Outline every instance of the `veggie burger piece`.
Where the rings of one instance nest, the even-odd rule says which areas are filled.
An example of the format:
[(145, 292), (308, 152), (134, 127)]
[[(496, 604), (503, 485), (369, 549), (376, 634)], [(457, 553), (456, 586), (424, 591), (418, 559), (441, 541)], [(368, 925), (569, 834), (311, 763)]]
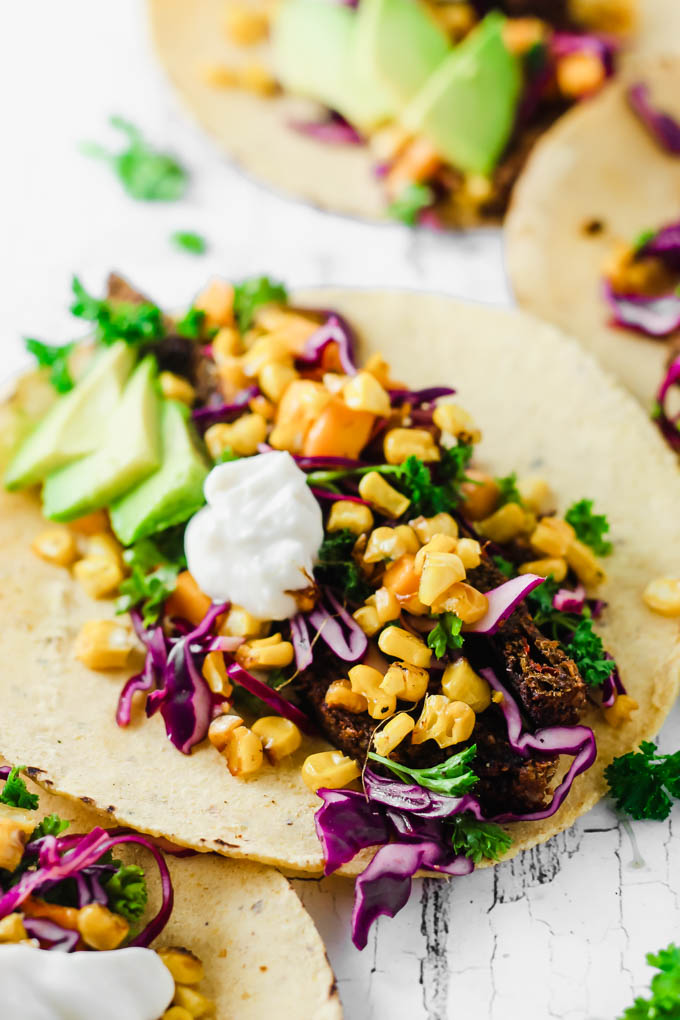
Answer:
[[(48, 794), (23, 779), (18, 769), (0, 763), (0, 1010), (3, 1016), (114, 1020), (174, 1020), (184, 1015), (259, 1018), (272, 1009), (287, 1017), (341, 1017), (341, 1011), (332, 975), (318, 933), (285, 879), (270, 868), (198, 854), (127, 829), (111, 828), (111, 817), (88, 809), (74, 801)], [(286, 928), (288, 953), (293, 948), (306, 976), (278, 951), (272, 932)]]
[[(75, 279), (73, 314), (90, 322), (91, 336), (80, 345), (34, 350), (43, 369), (22, 381), (3, 413), (4, 485), (0, 518), (6, 623), (0, 649), (11, 667), (0, 688), (6, 754), (33, 765), (38, 781), (106, 808), (123, 822), (186, 845), (313, 872), (358, 874), (352, 938), (362, 947), (374, 918), (404, 905), (416, 870), (459, 876), (546, 839), (567, 826), (602, 795), (609, 762), (657, 731), (677, 691), (680, 597), (677, 521), (678, 482), (670, 454), (637, 405), (609, 382), (573, 342), (520, 313), (472, 307), (441, 297), (386, 292), (315, 291), (290, 297), (283, 286), (264, 277), (233, 284), (214, 279), (181, 314), (168, 314), (115, 276), (105, 299), (96, 299)], [(645, 463), (645, 487), (628, 484), (630, 465)], [(650, 492), (658, 511), (649, 529)]]

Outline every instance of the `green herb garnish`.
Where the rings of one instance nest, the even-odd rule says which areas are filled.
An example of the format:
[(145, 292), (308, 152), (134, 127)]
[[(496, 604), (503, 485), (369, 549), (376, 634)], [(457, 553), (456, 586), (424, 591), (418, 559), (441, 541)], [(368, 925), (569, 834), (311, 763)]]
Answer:
[(31, 835), (29, 842), (36, 841), (46, 836), (59, 836), (69, 827), (70, 822), (53, 813), (44, 817), (38, 825)]
[(593, 500), (582, 499), (571, 506), (565, 515), (565, 519), (574, 529), (579, 539), (591, 548), (598, 555), (605, 556), (612, 552), (612, 543), (604, 539), (603, 535), (610, 531), (610, 527), (606, 515), (593, 514)]
[(607, 656), (601, 638), (594, 631), (589, 617), (584, 616), (574, 630), (571, 639), (563, 645), (568, 655), (574, 660), (585, 683), (591, 686), (599, 686), (610, 676), (615, 667), (614, 661)]
[(117, 602), (117, 612), (122, 613), (138, 607), (142, 613), (145, 627), (153, 626), (158, 620), (165, 602), (174, 591), (179, 573), (186, 568), (186, 559), (183, 546), (184, 526), (180, 525), (139, 541), (123, 553), (124, 560), (131, 569), (131, 573), (120, 585), (120, 597)]
[(434, 194), (431, 188), (421, 183), (411, 182), (397, 198), (387, 206), (387, 215), (409, 226), (414, 226), (418, 221), (420, 213), (426, 208), (432, 205), (434, 200)]
[(201, 309), (191, 307), (183, 317), (176, 324), (175, 329), (180, 336), (196, 340), (200, 339), (203, 331), (205, 316), (205, 312)]
[(638, 997), (632, 1006), (627, 1008), (619, 1020), (677, 1020), (680, 1015), (680, 949), (672, 942), (667, 948), (659, 950), (656, 954), (650, 953), (646, 954), (646, 961), (651, 966), (657, 968), (659, 972), (652, 977), (650, 985), (651, 996), (647, 998)]
[(491, 860), (499, 860), (512, 844), (512, 837), (496, 823), (477, 820), (471, 813), (463, 813), (455, 816), (451, 819), (453, 823), (452, 842), (453, 848), (456, 853), (461, 853), (473, 860), (475, 864), (479, 864), (482, 859)]
[(326, 535), (318, 554), (319, 562), (315, 569), (315, 575), (318, 582), (339, 592), (350, 602), (363, 602), (372, 592), (352, 554), (357, 536), (347, 528)]
[(255, 313), (259, 307), (272, 303), (285, 304), (288, 299), (286, 288), (281, 284), (272, 280), (266, 276), (249, 278), (234, 286), (234, 313), (238, 323), (239, 329), (243, 332), (250, 328), (254, 320)]
[(508, 503), (516, 503), (522, 506), (523, 502), (519, 491), (517, 487), (517, 475), (513, 471), (510, 475), (496, 478), (495, 480), (500, 492), (498, 507), (504, 506)]
[(143, 914), (148, 900), (148, 892), (143, 869), (136, 865), (125, 865), (120, 861), (114, 859), (113, 864), (117, 866), (117, 871), (101, 883), (107, 896), (109, 909), (123, 917), (131, 923), (138, 921)]
[(25, 782), (19, 773), (21, 767), (13, 767), (5, 781), (4, 786), (0, 794), (0, 803), (19, 808), (33, 810), (37, 809), (39, 801), (38, 795), (29, 792)]
[(642, 231), (638, 234), (633, 243), (633, 253), (636, 255), (651, 241), (657, 236), (657, 230), (650, 228)]
[(163, 338), (166, 332), (161, 310), (150, 303), (113, 302), (108, 300), (95, 298), (88, 293), (78, 278), (74, 277), (72, 281), (74, 300), (70, 310), (74, 316), (96, 324), (96, 340), (108, 347), (120, 339), (131, 345), (145, 343)]
[(368, 751), (368, 758), (383, 765), (405, 781), (410, 779), (416, 784), (440, 794), (457, 797), (467, 793), (478, 780), (478, 776), (468, 767), (476, 753), (476, 745), (471, 745), (463, 750), (453, 755), (440, 764), (429, 768), (413, 769), (373, 752)]
[(177, 231), (171, 235), (171, 240), (174, 245), (190, 254), (201, 255), (205, 253), (207, 249), (207, 243), (205, 238), (197, 233), (188, 231)]
[(437, 625), (428, 633), (427, 644), (433, 651), (437, 659), (442, 659), (448, 650), (454, 651), (463, 646), (463, 637), (461, 633), (462, 621), (454, 612), (445, 612), (437, 617)]
[(45, 368), (49, 368), (49, 380), (56, 391), (60, 394), (66, 393), (72, 389), (74, 384), (69, 368), (68, 359), (75, 347), (74, 342), (59, 346), (52, 346), (32, 338), (26, 338), (24, 342), (27, 351), (35, 357), (39, 366)]
[(673, 799), (680, 798), (680, 751), (673, 754), (660, 754), (652, 741), (643, 741), (638, 752), (630, 752), (614, 759), (604, 772), (618, 809), (639, 820), (648, 819), (663, 821), (670, 813)]
[(188, 183), (188, 172), (173, 156), (156, 150), (145, 140), (137, 127), (120, 117), (111, 117), (110, 124), (125, 134), (128, 140), (127, 148), (115, 154), (95, 143), (85, 143), (80, 150), (86, 155), (101, 159), (108, 163), (117, 175), (123, 187), (133, 199), (147, 201), (175, 201), (184, 196)]
[[(498, 570), (502, 573), (509, 579), (515, 576), (516, 569), (513, 563), (500, 555), (496, 554), (491, 557)], [(544, 586), (539, 586), (539, 588), (534, 590), (539, 590)]]

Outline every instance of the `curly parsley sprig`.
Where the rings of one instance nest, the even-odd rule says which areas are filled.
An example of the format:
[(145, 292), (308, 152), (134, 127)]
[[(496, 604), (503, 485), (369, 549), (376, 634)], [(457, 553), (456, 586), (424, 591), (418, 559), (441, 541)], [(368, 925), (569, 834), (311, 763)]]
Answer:
[(670, 754), (662, 754), (658, 752), (656, 744), (650, 741), (643, 741), (639, 749), (616, 758), (605, 770), (605, 776), (618, 809), (638, 820), (647, 819), (661, 821), (666, 819), (670, 813), (674, 799), (680, 798), (680, 751)]

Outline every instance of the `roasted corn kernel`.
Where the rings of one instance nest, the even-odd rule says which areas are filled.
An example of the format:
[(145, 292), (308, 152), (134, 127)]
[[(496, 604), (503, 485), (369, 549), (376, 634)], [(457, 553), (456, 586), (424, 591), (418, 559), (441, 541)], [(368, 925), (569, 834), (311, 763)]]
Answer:
[(277, 81), (264, 65), (257, 63), (250, 63), (239, 70), (238, 75), (239, 83), (242, 88), (255, 94), (264, 97), (269, 97), (275, 95), (279, 87)]
[(338, 500), (332, 503), (326, 528), (329, 533), (341, 530), (349, 530), (358, 535), (368, 531), (373, 527), (374, 518), (370, 508), (363, 504), (346, 500)]
[(429, 682), (429, 674), (426, 669), (414, 666), (405, 662), (394, 662), (389, 667), (380, 685), (382, 690), (397, 697), (401, 700), (416, 703), (425, 695)]
[(419, 744), (433, 738), (440, 748), (445, 748), (467, 740), (472, 733), (475, 723), (475, 714), (468, 704), (460, 701), (450, 701), (445, 695), (428, 695), (425, 700), (421, 714), (413, 730), (412, 743)]
[(188, 950), (182, 947), (170, 947), (163, 949), (157, 950), (158, 955), (169, 971), (176, 983), (186, 985), (198, 984), (205, 976), (204, 967), (200, 959)]
[(391, 486), (378, 472), (370, 472), (362, 476), (359, 485), (359, 493), (374, 509), (388, 517), (395, 518), (401, 517), (406, 511), (410, 504), (410, 500)]
[(341, 751), (333, 750), (313, 754), (307, 757), (302, 767), (301, 774), (306, 785), (314, 792), (323, 787), (334, 789), (345, 787), (360, 775), (361, 771), (356, 761), (343, 755)]
[(461, 501), (461, 511), (464, 517), (472, 521), (478, 521), (489, 517), (497, 507), (500, 497), (500, 489), (494, 478), (486, 473), (475, 469), (467, 468), (466, 473), (467, 480), (460, 485)]
[(400, 606), (397, 598), (394, 592), (383, 586), (376, 591), (370, 600), (375, 607), (379, 623), (383, 625), (391, 621), (398, 619), (400, 614)]
[(210, 343), (214, 360), (218, 363), (224, 358), (234, 357), (239, 356), (242, 352), (242, 341), (238, 330), (232, 326), (229, 326), (220, 328)]
[(285, 364), (277, 362), (270, 362), (261, 369), (258, 376), (259, 387), (267, 397), (276, 404), (280, 401), (288, 385), (300, 376), (292, 364)]
[(163, 1014), (161, 1020), (194, 1020), (193, 1014), (183, 1007), (178, 1005), (172, 1005)]
[(258, 338), (242, 357), (242, 363), (244, 370), (249, 377), (257, 377), (264, 367), (269, 364), (276, 363), (292, 366), (292, 356), (284, 340), (272, 335), (267, 335)]
[(425, 544), (432, 540), (436, 535), (441, 534), (456, 538), (458, 535), (458, 526), (456, 521), (450, 514), (442, 512), (432, 517), (428, 518), (421, 516), (410, 522), (411, 527), (414, 529), (421, 543)]
[(545, 578), (552, 577), (556, 582), (560, 582), (565, 579), (567, 572), (567, 563), (563, 558), (557, 557), (548, 557), (540, 559), (526, 562), (520, 565), (518, 569), (518, 574), (524, 574), (531, 573)]
[(99, 903), (93, 902), (81, 908), (78, 913), (78, 929), (83, 940), (91, 948), (102, 951), (114, 950), (122, 943), (129, 933), (129, 923), (121, 916)]
[(466, 570), (474, 569), (480, 565), (481, 561), (481, 548), (480, 543), (475, 540), (468, 538), (462, 538), (457, 541), (455, 552), (461, 560)]
[(230, 740), (232, 735), (236, 729), (243, 726), (243, 720), (237, 715), (223, 714), (215, 717), (211, 722), (208, 731), (208, 738), (211, 744), (221, 753), (225, 750)]
[(90, 536), (86, 541), (88, 556), (96, 556), (106, 558), (117, 564), (123, 569), (122, 546), (110, 532), (100, 532)]
[(402, 607), (408, 599), (417, 595), (419, 580), (419, 576), (415, 568), (415, 557), (411, 554), (406, 554), (386, 568), (382, 578), (383, 586), (394, 594)]
[(627, 694), (621, 694), (616, 697), (614, 702), (611, 706), (603, 708), (603, 712), (606, 722), (614, 728), (618, 728), (630, 721), (632, 713), (639, 708), (638, 702)]
[(379, 638), (378, 643), (380, 650), (387, 655), (418, 667), (429, 668), (431, 662), (432, 652), (424, 642), (407, 631), (395, 626), (384, 629)]
[(351, 377), (344, 385), (342, 393), (345, 402), (351, 409), (367, 411), (381, 417), (388, 417), (391, 412), (391, 405), (389, 395), (371, 372), (361, 371), (356, 375)]
[(548, 484), (544, 479), (537, 476), (526, 476), (518, 480), (517, 485), (522, 501), (526, 508), (538, 515), (544, 515), (550, 512), (554, 507), (554, 498)]
[(233, 305), (234, 301), (234, 287), (226, 281), (214, 278), (194, 300), (193, 307), (205, 312), (205, 325), (208, 329), (225, 326), (232, 326), (234, 321)]
[(231, 734), (224, 753), (229, 771), (234, 776), (250, 775), (257, 771), (263, 763), (263, 748), (261, 738), (250, 729), (244, 726), (238, 726)]
[(227, 675), (223, 652), (217, 651), (209, 652), (205, 658), (202, 669), (202, 674), (208, 685), (213, 693), (229, 698), (233, 692), (233, 687)]
[(380, 629), (381, 625), (376, 608), (371, 605), (364, 605), (358, 609), (352, 614), (354, 619), (365, 634), (370, 637), (374, 635)]
[(250, 7), (238, 4), (229, 4), (226, 8), (224, 16), (224, 27), (227, 35), (236, 45), (248, 46), (262, 41), (267, 35), (269, 26), (268, 17), (265, 11), (256, 10)]
[(195, 1020), (203, 1020), (208, 1017), (213, 1017), (215, 1010), (215, 1003), (192, 986), (176, 984), (173, 1000), (173, 1004), (182, 1007), (188, 1011)]
[(475, 623), (485, 615), (488, 609), (488, 601), (485, 595), (465, 582), (458, 582), (450, 587), (431, 607), (433, 613), (453, 612), (466, 624)]
[(530, 543), (536, 551), (550, 557), (561, 557), (565, 556), (569, 547), (576, 537), (574, 529), (568, 522), (556, 517), (544, 517), (537, 525), (530, 537)]
[(477, 714), (488, 708), (491, 702), (491, 688), (487, 681), (473, 670), (466, 658), (460, 658), (446, 667), (442, 677), (442, 692), (452, 701), (464, 702)]
[(415, 723), (414, 719), (405, 712), (401, 712), (389, 721), (384, 728), (374, 735), (373, 741), (376, 752), (384, 757), (389, 755), (404, 739), (414, 729)]
[(219, 635), (248, 638), (256, 638), (266, 633), (267, 625), (266, 621), (259, 620), (242, 607), (233, 603), (225, 618), (219, 627)]
[(188, 380), (171, 372), (165, 371), (160, 373), (159, 380), (162, 394), (167, 399), (177, 401), (192, 407), (196, 399), (196, 391)]
[(606, 577), (605, 573), (593, 551), (589, 547), (579, 540), (573, 540), (566, 553), (566, 559), (569, 566), (586, 586), (595, 586), (603, 582)]
[(67, 567), (71, 565), (78, 557), (78, 550), (75, 537), (67, 527), (55, 526), (46, 529), (35, 538), (31, 546), (33, 552), (42, 559), (52, 564)]
[(643, 593), (643, 599), (646, 605), (653, 611), (661, 615), (672, 617), (680, 615), (680, 579), (669, 577), (659, 577), (648, 583)]
[(417, 573), (421, 574), (425, 563), (425, 559), (431, 554), (438, 553), (451, 553), (455, 551), (457, 547), (457, 539), (445, 534), (435, 534), (427, 544), (423, 545), (416, 555), (414, 566)]
[(376, 563), (385, 560), (397, 560), (406, 553), (413, 552), (419, 548), (419, 542), (414, 532), (407, 526), (400, 526), (395, 528), (387, 527), (379, 527), (371, 532), (363, 557), (365, 563)]
[(502, 544), (515, 538), (526, 529), (527, 517), (524, 509), (514, 502), (509, 502), (500, 508), (488, 517), (478, 522), (478, 529), (483, 536), (497, 543)]
[(21, 809), (10, 805), (0, 804), (0, 868), (9, 871), (14, 871), (21, 861), (25, 847), (36, 826), (35, 819), (28, 810)]
[(371, 373), (385, 389), (390, 388), (391, 379), (390, 376), (390, 367), (388, 363), (380, 353), (377, 352), (369, 356), (365, 364), (364, 371)]
[(353, 691), (349, 680), (345, 679), (341, 679), (332, 682), (327, 689), (324, 699), (327, 705), (334, 707), (340, 707), (354, 714), (358, 714), (367, 711), (368, 705), (366, 697), (362, 694)]
[(440, 460), (441, 454), (433, 435), (425, 429), (409, 428), (395, 428), (388, 431), (385, 435), (383, 445), (386, 462), (393, 465), (403, 464), (409, 457), (414, 456), (424, 462), (431, 462)]
[(230, 449), (239, 456), (247, 456), (254, 455), (257, 451), (259, 446), (266, 438), (268, 428), (266, 419), (259, 414), (244, 414), (231, 424), (223, 423), (211, 426), (205, 433), (206, 444), (213, 459), (217, 459), (225, 450)]
[(481, 438), (481, 432), (475, 425), (469, 412), (455, 403), (445, 403), (437, 406), (433, 413), (434, 424), (443, 432), (455, 437), (461, 442), (466, 444), (477, 443)]
[(396, 707), (396, 699), (394, 695), (390, 694), (382, 689), (383, 674), (371, 666), (361, 664), (351, 668), (348, 673), (352, 691), (365, 697), (367, 704), (368, 715), (375, 719), (385, 719), (394, 714)]
[(268, 638), (249, 640), (242, 645), (235, 651), (235, 659), (246, 669), (271, 669), (282, 668), (289, 665), (293, 661), (294, 649), (291, 642), (283, 641), (279, 633)]
[(318, 420), (321, 414), (332, 398), (330, 393), (319, 383), (305, 379), (297, 379), (290, 384), (283, 395), (277, 411), (276, 424), (269, 437), (270, 444), (276, 449), (287, 450), (292, 453), (301, 453), (307, 433), (314, 422)]
[(113, 620), (90, 620), (83, 625), (76, 639), (74, 647), (74, 655), (89, 668), (95, 670), (120, 669), (124, 667), (134, 646), (134, 639), (129, 629), (124, 625)]
[(600, 56), (587, 50), (565, 54), (557, 60), (555, 69), (557, 85), (561, 94), (569, 99), (578, 99), (595, 92), (602, 86), (606, 77), (606, 71)]
[(425, 558), (421, 574), (418, 596), (421, 602), (426, 605), (432, 606), (437, 599), (454, 584), (464, 579), (466, 575), (466, 571), (462, 561), (456, 553), (448, 552), (431, 552)]
[(74, 575), (89, 596), (96, 599), (108, 597), (117, 592), (124, 577), (124, 572), (120, 564), (106, 556), (94, 555), (88, 555), (76, 563), (73, 569)]
[(302, 740), (301, 732), (295, 723), (288, 719), (278, 716), (262, 716), (252, 724), (252, 730), (261, 740), (265, 753), (270, 761), (275, 764), (283, 758), (293, 753), (300, 747)]
[(0, 920), (0, 943), (14, 943), (28, 940), (29, 936), (24, 926), (23, 917), (20, 913), (15, 912), (8, 915)]

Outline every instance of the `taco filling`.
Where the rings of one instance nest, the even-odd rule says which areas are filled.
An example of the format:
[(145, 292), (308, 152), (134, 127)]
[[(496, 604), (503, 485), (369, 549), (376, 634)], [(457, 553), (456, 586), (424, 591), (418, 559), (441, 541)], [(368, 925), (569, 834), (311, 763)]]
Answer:
[[(169, 1004), (202, 1006), (202, 1015), (212, 1014), (214, 1005), (197, 987), (203, 977), (203, 963), (186, 948), (174, 947), (152, 950), (149, 945), (161, 935), (173, 910), (173, 887), (164, 856), (152, 840), (124, 829), (110, 831), (97, 827), (86, 833), (69, 833), (69, 822), (54, 814), (39, 817), (39, 797), (29, 791), (17, 768), (2, 765), (0, 800), (0, 969), (2, 976), (0, 999), (4, 1015), (46, 1015), (76, 1019), (102, 1015), (103, 1001), (108, 1003), (106, 1014), (160, 1020)], [(126, 844), (137, 844), (150, 852), (160, 873), (162, 900), (157, 914), (145, 922), (148, 894), (144, 868), (114, 858), (115, 849)], [(38, 950), (50, 952), (50, 960), (35, 961)]]
[(266, 96), (280, 91), (315, 102), (321, 112), (315, 119), (291, 119), (290, 126), (324, 144), (368, 146), (389, 215), (411, 224), (463, 226), (503, 216), (514, 184), (535, 141), (570, 105), (597, 92), (614, 71), (620, 39), (634, 27), (635, 13), (630, 2), (591, 6), (578, 2), (426, 3), (421, 0), (360, 0), (356, 3), (284, 0), (269, 24), (261, 10), (231, 8), (225, 23), (231, 41), (249, 48), (270, 32), (274, 77), (255, 63), (232, 69), (212, 64), (203, 71), (207, 82), (217, 87), (242, 87)]
[(352, 327), (332, 310), (291, 307), (283, 287), (263, 278), (232, 285), (214, 280), (181, 318), (167, 315), (114, 276), (106, 300), (94, 299), (76, 282), (75, 314), (94, 323), (93, 342), (41, 357), (62, 393), (16, 450), (4, 478), (10, 489), (42, 483), (43, 513), (52, 523), (32, 539), (35, 554), (71, 572), (92, 598), (119, 596), (119, 617), (86, 622), (75, 643), (75, 655), (92, 670), (118, 669), (139, 659), (144, 664), (121, 690), (115, 726), (160, 713), (169, 739), (180, 753), (222, 754), (230, 774), (250, 781), (266, 761), (274, 765), (306, 746), (307, 734), (323, 733), (332, 749), (306, 754), (299, 778), (323, 801), (315, 818), (329, 874), (370, 846), (380, 848), (358, 881), (353, 938), (363, 948), (373, 919), (404, 906), (416, 870), (463, 874), (482, 861), (499, 859), (513, 841), (513, 823), (552, 817), (597, 754), (593, 731), (581, 723), (587, 704), (600, 705), (608, 725), (621, 726), (636, 708), (592, 623), (608, 611), (596, 594), (610, 550), (609, 523), (580, 492), (561, 514), (542, 478), (484, 473), (474, 465), (481, 432), (447, 385), (412, 391), (378, 354), (358, 366)]

